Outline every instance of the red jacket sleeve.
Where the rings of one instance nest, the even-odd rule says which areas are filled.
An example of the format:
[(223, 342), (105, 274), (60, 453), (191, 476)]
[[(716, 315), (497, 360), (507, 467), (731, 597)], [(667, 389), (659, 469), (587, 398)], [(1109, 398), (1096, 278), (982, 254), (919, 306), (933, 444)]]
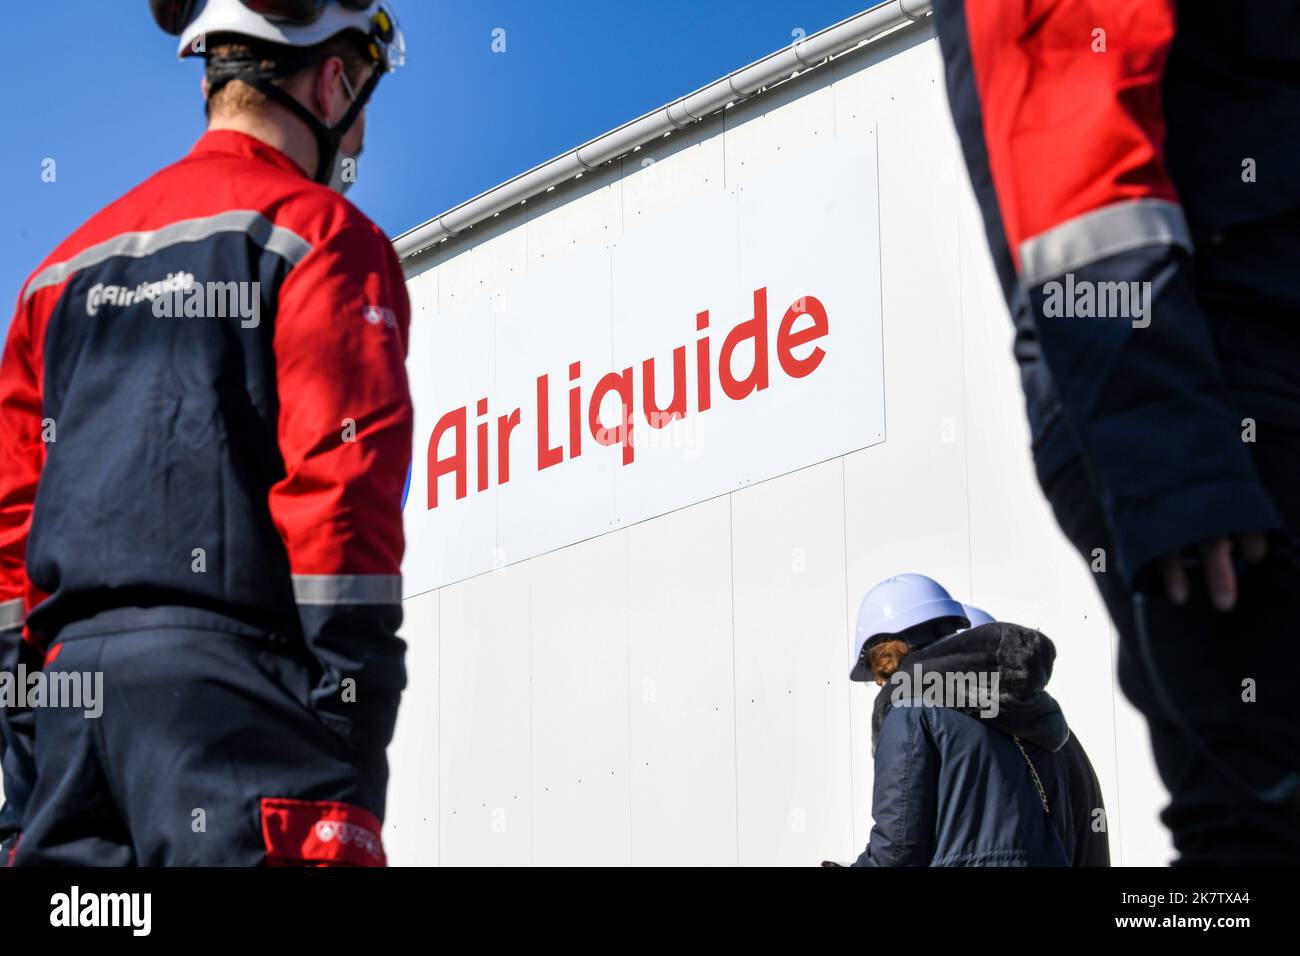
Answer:
[(995, 259), (1010, 258), (1015, 282), (1003, 281), (1017, 323), (1033, 327), (1074, 444), (1089, 472), (1115, 542), (1119, 572), (1131, 582), (1156, 558), (1208, 538), (1246, 530), (1280, 528), (1282, 523), (1241, 439), (1242, 417), (1226, 387), (1209, 317), (1196, 296), (1191, 229), (1164, 160), (1165, 119), (1162, 88), (1176, 28), (1174, 0), (935, 0), (935, 13), (957, 128), (990, 234)]
[(386, 238), (374, 226), (349, 224), (322, 242), (294, 268), (280, 290), (274, 337), (279, 402), (278, 439), (286, 474), (269, 495), (271, 515), (287, 549), (304, 637), (324, 672), (313, 699), (322, 717), (342, 730), (383, 745), (391, 735), (398, 697), (405, 682), (403, 664), (404, 644), (395, 636), (401, 620), (400, 565), (403, 553), (401, 498), (411, 453), (412, 413), (405, 367), (410, 310), (401, 268)]
[(45, 456), (45, 448), (42, 438), (42, 404), (39, 348), (32, 347), (28, 310), (21, 303), (10, 326), (0, 365), (0, 631), (22, 627), (27, 613), (39, 597), (28, 581), (25, 564), (27, 542), (37, 485)]
[[(978, 89), (986, 147), (1008, 242), (1018, 270), (1032, 280), (1048, 269), (1047, 279), (1061, 271), (1052, 255), (1060, 246), (1042, 247), (1050, 232), (1104, 209), (1135, 201), (1149, 203), (1153, 222), (1177, 222), (1171, 231), (1186, 230), (1163, 158), (1164, 120), (1160, 89), (1175, 26), (1172, 0), (1027, 0), (1017, 3), (964, 3), (971, 66)], [(1072, 250), (1087, 261), (1100, 251), (1081, 230)], [(1131, 227), (1127, 236), (1135, 239), (1138, 230)]]

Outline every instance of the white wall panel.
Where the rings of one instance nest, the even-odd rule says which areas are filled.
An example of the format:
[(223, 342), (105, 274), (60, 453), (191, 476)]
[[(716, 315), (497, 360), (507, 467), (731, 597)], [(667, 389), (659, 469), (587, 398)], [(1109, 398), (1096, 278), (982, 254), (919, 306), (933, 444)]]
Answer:
[(631, 848), (629, 723), (630, 719), (626, 531), (620, 531), (532, 559), (533, 707), (533, 862), (539, 865), (579, 864), (610, 865), (629, 863)]
[(770, 90), (764, 96), (741, 102), (724, 111), (726, 184), (728, 188), (743, 188), (755, 179), (787, 163), (807, 150), (830, 141), (835, 136), (835, 117), (834, 98), (830, 85), (810, 77), (794, 80)]
[(622, 196), (622, 166), (617, 162), (583, 174), (581, 179), (557, 187), (552, 191), (530, 199), (527, 204), (528, 263), (530, 272), (561, 263), (570, 256), (583, 250), (600, 247), (613, 241), (622, 234), (623, 224)]
[[(1111, 829), (1111, 851), (1115, 865), (1136, 866), (1160, 866), (1168, 864), (1176, 856), (1169, 831), (1158, 823), (1158, 813), (1168, 804), (1169, 794), (1158, 774), (1151, 752), (1146, 721), (1139, 711), (1122, 695), (1116, 681), (1110, 688), (1114, 702), (1116, 759), (1114, 785), (1120, 794), (1118, 821)], [(1118, 656), (1118, 639), (1112, 629), (1112, 654)]]
[(841, 465), (835, 460), (733, 493), (733, 563), (736, 648), (736, 707), (739, 795), (740, 864), (744, 865), (815, 865), (823, 859), (840, 859), (852, 842), (851, 758), (849, 732), (849, 685), (846, 679), (843, 489)]
[(731, 529), (729, 499), (725, 496), (628, 528), (628, 595), (632, 862), (637, 865), (735, 865), (737, 858), (733, 629), (731, 599)]
[[(873, 69), (890, 72), (889, 89), (921, 96), (887, 99), (860, 73), (843, 76), (834, 87), (838, 115), (857, 117), (836, 122), (848, 128), (875, 118), (880, 182), (881, 277), (886, 391), (886, 445), (847, 456), (845, 474), (849, 512), (850, 592), (858, 595), (886, 574), (927, 566), (948, 569), (941, 579), (955, 592), (969, 593), (965, 471), (965, 397), (962, 356), (961, 293), (956, 262), (957, 242), (952, 217), (956, 201), (955, 164), (951, 133), (941, 121), (942, 91), (927, 82), (935, 69), (929, 47), (905, 47)], [(867, 524), (855, 523), (856, 508), (866, 509)], [(855, 568), (854, 555), (865, 556)]]
[(410, 866), (429, 865), (438, 862), (440, 807), (438, 781), (439, 771), (440, 633), (439, 622), (440, 594), (434, 591), (403, 602), (404, 619), (400, 634), (407, 643), (407, 686), (402, 697), (394, 739), (388, 751), (390, 777), (383, 838), (390, 865)]
[(442, 310), (454, 309), (490, 297), (494, 291), (526, 274), (527, 268), (527, 237), (524, 210), (520, 208), (500, 215), (470, 229), (456, 242), (438, 246), (439, 270), (442, 275), (439, 304)]
[(622, 159), (622, 216), (625, 231), (629, 231), (653, 222), (659, 217), (684, 208), (690, 208), (695, 201), (726, 188), (723, 139), (718, 133), (719, 123), (704, 123), (678, 131), (649, 143)]
[(441, 862), (451, 865), (527, 865), (531, 856), (531, 680), (531, 652), (529, 606), (529, 566), (522, 564), (491, 572), (441, 589), (443, 637), (440, 662), (443, 676), (440, 687), (440, 789), (442, 809)]
[(439, 304), (438, 290), (440, 282), (440, 273), (436, 251), (430, 251), (416, 264), (404, 263), (404, 267), (408, 270), (406, 282), (412, 309), (412, 327), (430, 317), (436, 315)]

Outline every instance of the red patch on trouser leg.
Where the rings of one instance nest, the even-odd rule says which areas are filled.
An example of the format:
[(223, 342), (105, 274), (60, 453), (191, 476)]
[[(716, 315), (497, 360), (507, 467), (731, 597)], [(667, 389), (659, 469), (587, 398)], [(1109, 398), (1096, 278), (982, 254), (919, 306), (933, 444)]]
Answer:
[(268, 866), (386, 866), (379, 821), (372, 813), (358, 806), (337, 801), (311, 801), (277, 798), (262, 798), (261, 803), (262, 830), (266, 848)]

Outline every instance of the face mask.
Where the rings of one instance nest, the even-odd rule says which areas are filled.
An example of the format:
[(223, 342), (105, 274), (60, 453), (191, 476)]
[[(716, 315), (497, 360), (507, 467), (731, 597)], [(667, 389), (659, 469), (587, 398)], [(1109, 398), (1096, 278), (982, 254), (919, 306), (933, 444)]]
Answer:
[(344, 195), (355, 183), (358, 172), (359, 157), (363, 151), (359, 150), (353, 154), (345, 154), (340, 151), (336, 153), (327, 186)]
[[(335, 152), (333, 164), (327, 184), (332, 189), (344, 195), (351, 187), (355, 183), (358, 171), (358, 159), (363, 149), (359, 148), (355, 154), (346, 154), (339, 150)], [(357, 94), (344, 71), (339, 77), (351, 103), (356, 104)]]

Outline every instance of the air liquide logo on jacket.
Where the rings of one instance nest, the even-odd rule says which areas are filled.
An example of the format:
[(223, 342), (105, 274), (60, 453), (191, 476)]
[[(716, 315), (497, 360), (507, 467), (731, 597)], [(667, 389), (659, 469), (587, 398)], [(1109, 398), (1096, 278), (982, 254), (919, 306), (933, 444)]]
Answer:
[(395, 329), (397, 325), (396, 312), (389, 307), (377, 305), (365, 305), (362, 309), (362, 316), (369, 325), (381, 325), (390, 329)]
[(102, 307), (124, 307), (143, 301), (152, 301), (179, 291), (183, 292), (195, 284), (194, 274), (182, 271), (170, 273), (164, 278), (156, 281), (140, 283), (133, 287), (101, 283), (97, 283), (88, 290), (86, 302), (86, 312), (88, 316), (96, 316)]
[(172, 272), (160, 280), (140, 283), (133, 287), (98, 282), (87, 291), (86, 315), (94, 317), (107, 308), (123, 308), (146, 301), (151, 302), (151, 313), (158, 318), (239, 318), (242, 328), (256, 328), (260, 323), (261, 287), (260, 281), (215, 281), (199, 282), (191, 272)]
[(315, 836), (323, 845), (335, 841), (342, 844), (354, 844), (376, 860), (383, 859), (383, 851), (381, 842), (377, 836), (365, 827), (344, 821), (328, 820), (321, 820), (314, 825)]

